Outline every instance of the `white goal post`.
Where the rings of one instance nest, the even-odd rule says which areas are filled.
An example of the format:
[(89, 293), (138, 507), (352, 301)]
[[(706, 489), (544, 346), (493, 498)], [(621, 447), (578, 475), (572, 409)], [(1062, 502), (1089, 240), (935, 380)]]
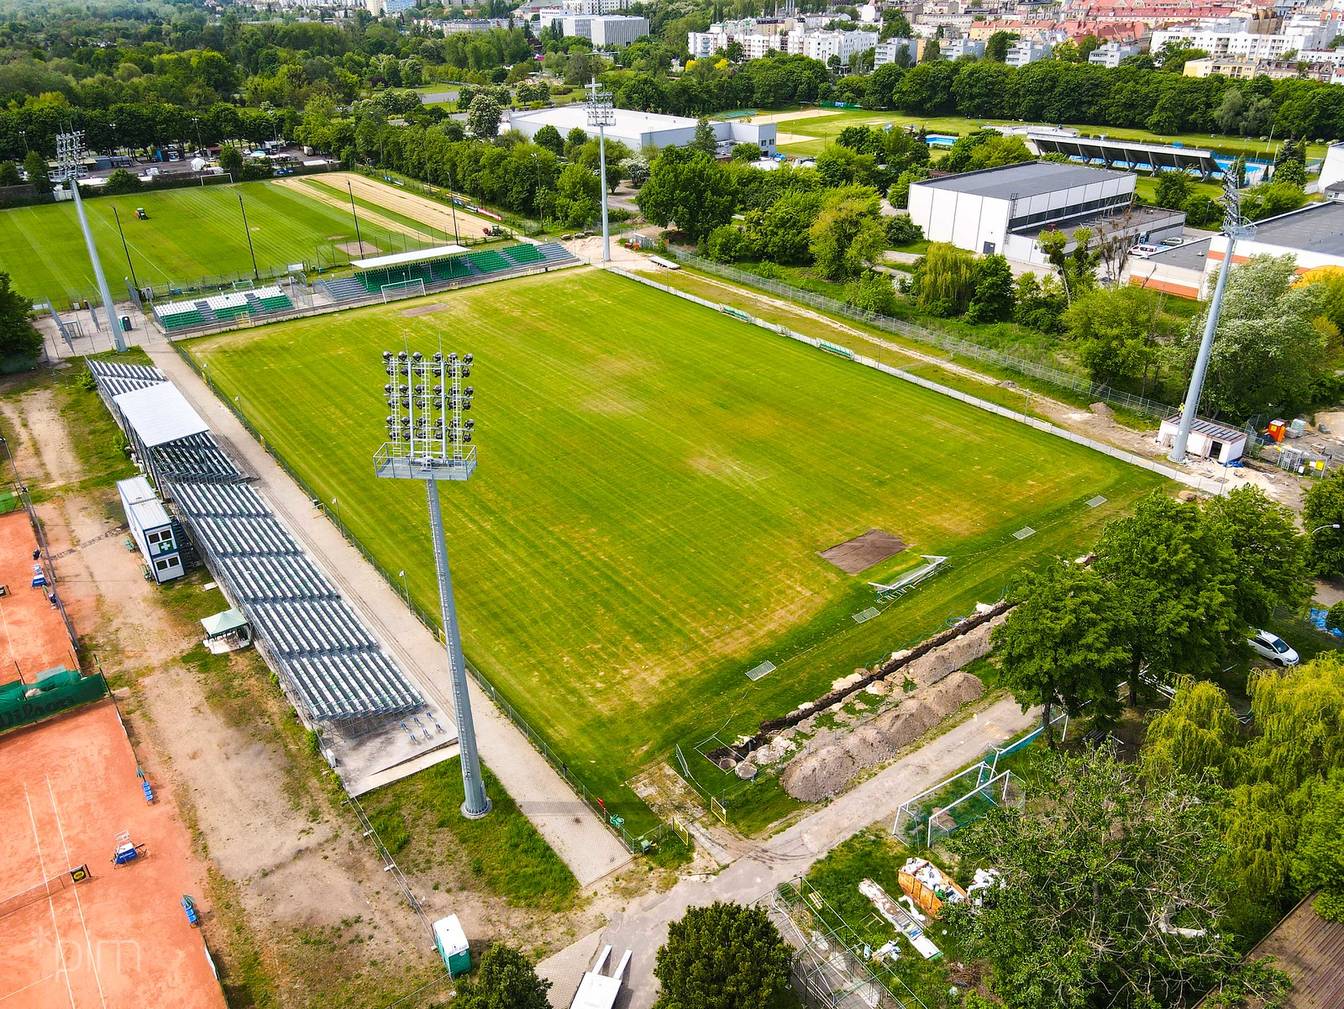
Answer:
[(404, 281), (389, 283), (381, 285), (380, 289), (384, 303), (386, 303), (393, 298), (409, 296), (416, 294), (424, 295), (426, 291), (423, 278), (414, 278)]

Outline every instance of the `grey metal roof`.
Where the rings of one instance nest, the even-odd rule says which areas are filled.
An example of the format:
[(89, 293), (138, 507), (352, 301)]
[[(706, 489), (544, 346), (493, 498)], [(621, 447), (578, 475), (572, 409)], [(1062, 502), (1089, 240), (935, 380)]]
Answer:
[(1256, 222), (1253, 241), (1297, 250), (1344, 257), (1344, 203), (1331, 202), (1313, 204), (1278, 216)]
[(1080, 165), (1038, 161), (957, 174), (923, 181), (915, 185), (959, 191), (968, 194), (1002, 199), (1030, 197), (1100, 182), (1131, 177), (1128, 172), (1097, 168)]
[[(1239, 439), (1246, 439), (1245, 431), (1202, 418), (1196, 417), (1192, 425), (1192, 431), (1203, 434), (1224, 442), (1234, 442)], [(1167, 423), (1179, 425), (1181, 420), (1180, 413), (1167, 418)]]
[(1194, 169), (1206, 174), (1222, 174), (1222, 169), (1209, 150), (1168, 145), (1146, 143), (1113, 138), (1095, 138), (1063, 135), (1058, 133), (1028, 130), (1028, 139), (1042, 153), (1060, 153), (1079, 156), (1088, 159), (1148, 166), (1154, 168)]
[(1181, 268), (1185, 268), (1203, 272), (1212, 238), (1206, 238), (1198, 241), (1188, 242), (1180, 246), (1165, 248), (1148, 256), (1148, 261), (1158, 262), (1164, 265)]

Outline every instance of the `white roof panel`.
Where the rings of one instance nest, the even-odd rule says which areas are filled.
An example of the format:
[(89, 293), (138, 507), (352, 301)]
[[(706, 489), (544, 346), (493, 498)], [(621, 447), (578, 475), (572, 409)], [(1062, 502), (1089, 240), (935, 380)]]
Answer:
[(584, 974), (582, 981), (571, 1005), (571, 1009), (612, 1009), (621, 989), (621, 979), (590, 972)]
[(208, 426), (186, 400), (174, 384), (165, 382), (117, 395), (114, 401), (126, 422), (147, 449), (179, 440), (186, 437), (208, 431)]
[(410, 263), (431, 261), (445, 256), (467, 252), (468, 248), (455, 244), (428, 249), (410, 251), (351, 261), (351, 265), (360, 269), (382, 268)]

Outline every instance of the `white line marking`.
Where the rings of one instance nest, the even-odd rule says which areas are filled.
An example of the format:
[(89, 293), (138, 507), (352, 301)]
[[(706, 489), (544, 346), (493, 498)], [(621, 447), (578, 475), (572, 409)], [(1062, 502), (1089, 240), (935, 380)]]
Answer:
[[(72, 883), (78, 913), (86, 941), (86, 947), (98, 990), (101, 1005), (106, 1009), (106, 1001), (93, 948), (82, 909), (82, 902), (79, 892), (79, 883)], [(48, 789), (59, 835), (66, 859), (66, 866), (73, 868), (74, 864), (65, 838), (58, 805), (49, 776), (44, 776)]]
[(39, 978), (29, 984), (17, 989), (9, 994), (0, 997), (0, 1002), (7, 1000), (27, 990), (35, 987), (58, 975), (61, 972), (57, 971)]
[[(54, 930), (56, 934), (56, 940), (61, 966), (59, 973), (63, 974), (65, 981), (71, 1009), (76, 1009), (76, 1005), (64, 955), (64, 951), (59, 928), (57, 922), (52, 897), (48, 895), (48, 904)], [(44, 885), (48, 878), (46, 873), (45, 862), (42, 855), (40, 841), (32, 805), (28, 790), (24, 784), (25, 801), (28, 808), (35, 847), (43, 877)]]

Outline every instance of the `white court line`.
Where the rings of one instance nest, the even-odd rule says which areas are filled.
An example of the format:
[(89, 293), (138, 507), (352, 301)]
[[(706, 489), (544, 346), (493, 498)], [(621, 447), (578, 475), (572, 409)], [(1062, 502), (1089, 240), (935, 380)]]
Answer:
[(46, 975), (6, 995), (0, 996), (0, 1002), (7, 1000), (23, 992), (35, 987), (56, 976), (62, 972), (57, 971), (50, 974)]
[[(78, 913), (86, 941), (86, 947), (98, 990), (101, 1005), (106, 1009), (106, 1001), (94, 952), (83, 912), (78, 883), (72, 883)], [(57, 824), (59, 836), (65, 853), (67, 866), (73, 868), (74, 864), (66, 842), (58, 806), (53, 787), (48, 776), (44, 775)]]
[[(54, 929), (61, 966), (59, 973), (63, 974), (66, 985), (68, 998), (72, 1009), (76, 1009), (73, 992), (65, 959), (63, 945), (54, 909), (54, 902), (49, 894), (47, 899)], [(43, 877), (44, 886), (47, 879), (45, 864), (41, 851), (41, 845), (31, 801), (26, 784), (24, 786), (25, 800), (28, 808), (35, 847)]]

